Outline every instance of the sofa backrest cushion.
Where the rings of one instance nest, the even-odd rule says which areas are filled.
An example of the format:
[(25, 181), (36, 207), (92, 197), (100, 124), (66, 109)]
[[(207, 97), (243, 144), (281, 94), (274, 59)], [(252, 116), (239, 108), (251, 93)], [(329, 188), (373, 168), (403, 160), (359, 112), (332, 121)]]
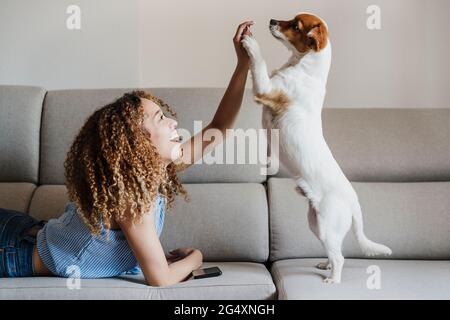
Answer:
[[(450, 181), (450, 109), (324, 109), (322, 113), (324, 136), (336, 160), (350, 181), (395, 182), (440, 181)], [(289, 176), (284, 168), (275, 177), (285, 177)]]
[(0, 172), (0, 182), (25, 182), (38, 183), (39, 156), (39, 142), (42, 106), (46, 91), (42, 88), (23, 86), (0, 86)]
[[(365, 234), (370, 240), (389, 246), (394, 253), (388, 257), (376, 257), (383, 259), (450, 259), (450, 181), (445, 182), (385, 183), (376, 183), (356, 182), (352, 184), (358, 196), (362, 211)], [(268, 190), (270, 221), (270, 260), (274, 261), (282, 259), (313, 257), (326, 257), (325, 252), (316, 236), (309, 229), (307, 215), (309, 202), (295, 191), (295, 182), (291, 179), (270, 178), (268, 182)], [(346, 258), (365, 258), (350, 229), (343, 244), (343, 253)]]
[[(67, 153), (76, 135), (87, 118), (97, 109), (113, 101), (124, 93), (134, 89), (100, 89), (96, 90), (71, 90), (49, 91), (44, 105), (42, 125), (40, 184), (65, 184), (63, 164)], [(180, 88), (174, 89), (156, 88), (147, 90), (162, 99), (172, 107), (177, 113), (178, 128), (183, 128), (193, 133), (194, 121), (202, 121), (204, 127), (211, 121), (223, 94), (225, 90), (212, 88)], [(250, 158), (246, 155), (247, 162), (243, 164), (195, 164), (180, 175), (182, 182), (261, 182), (266, 180), (266, 176), (260, 172), (264, 165), (257, 163), (249, 164)], [(236, 127), (246, 130), (260, 128), (261, 116), (261, 107), (254, 104), (251, 92), (247, 90)], [(264, 149), (260, 152), (264, 157), (263, 161), (266, 162), (266, 143), (261, 143)], [(254, 152), (250, 147), (243, 148), (245, 153)], [(226, 148), (223, 143), (219, 148)]]

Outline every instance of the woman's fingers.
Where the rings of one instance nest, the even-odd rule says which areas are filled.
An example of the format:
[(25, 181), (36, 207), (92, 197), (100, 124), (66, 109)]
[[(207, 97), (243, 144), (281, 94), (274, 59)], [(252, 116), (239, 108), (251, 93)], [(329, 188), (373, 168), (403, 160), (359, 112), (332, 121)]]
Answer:
[(171, 250), (169, 253), (176, 256), (181, 256), (183, 257), (189, 255), (193, 250), (194, 252), (194, 248), (176, 248), (178, 249)]
[(240, 41), (240, 40), (245, 29), (250, 27), (250, 26), (254, 24), (254, 22), (252, 21), (246, 21), (242, 23), (238, 26), (234, 39), (236, 41)]
[(253, 35), (250, 30), (250, 27), (247, 26), (244, 30), (243, 32), (243, 36), (247, 35), (248, 36), (252, 37)]

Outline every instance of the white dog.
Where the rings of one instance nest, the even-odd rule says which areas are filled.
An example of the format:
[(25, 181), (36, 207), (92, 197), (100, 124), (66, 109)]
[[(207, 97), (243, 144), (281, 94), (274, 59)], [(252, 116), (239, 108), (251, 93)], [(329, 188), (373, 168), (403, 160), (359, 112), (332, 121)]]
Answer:
[(280, 145), (280, 160), (296, 180), (299, 191), (306, 195), (310, 203), (308, 217), (310, 229), (318, 238), (327, 252), (328, 262), (316, 266), (321, 269), (331, 269), (331, 276), (323, 281), (327, 283), (340, 283), (344, 260), (341, 250), (343, 240), (352, 225), (359, 244), (366, 255), (391, 254), (391, 250), (386, 246), (373, 242), (366, 237), (363, 231), (362, 215), (357, 195), (335, 160), (323, 136), (321, 115), (326, 89), (326, 84), (331, 61), (331, 46), (328, 36), (328, 28), (323, 20), (312, 14), (300, 13), (294, 19), (287, 21), (270, 20), (270, 30), (273, 36), (282, 42), (293, 53), (288, 62), (269, 76), (257, 42), (252, 36), (245, 35), (241, 43), (248, 53), (251, 60), (251, 70), (255, 100), (264, 105), (263, 114), (263, 127), (267, 129), (279, 129)]

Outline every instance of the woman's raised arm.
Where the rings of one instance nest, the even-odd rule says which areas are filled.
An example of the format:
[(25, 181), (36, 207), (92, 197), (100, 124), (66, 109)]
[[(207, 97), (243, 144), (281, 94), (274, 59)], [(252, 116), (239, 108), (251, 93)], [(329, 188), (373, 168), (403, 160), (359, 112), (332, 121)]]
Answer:
[[(211, 122), (198, 133), (190, 139), (182, 144), (183, 154), (181, 158), (177, 161), (179, 169), (184, 169), (193, 164), (215, 148), (218, 144), (222, 143), (227, 131), (225, 130), (233, 128), (242, 104), (243, 97), (250, 61), (245, 49), (241, 45), (243, 35), (251, 35), (250, 26), (254, 23), (251, 21), (246, 21), (239, 25), (233, 38), (233, 42), (237, 57), (237, 65), (223, 97)], [(211, 140), (203, 141), (203, 135), (207, 130), (218, 130), (216, 134), (211, 134), (216, 138)]]

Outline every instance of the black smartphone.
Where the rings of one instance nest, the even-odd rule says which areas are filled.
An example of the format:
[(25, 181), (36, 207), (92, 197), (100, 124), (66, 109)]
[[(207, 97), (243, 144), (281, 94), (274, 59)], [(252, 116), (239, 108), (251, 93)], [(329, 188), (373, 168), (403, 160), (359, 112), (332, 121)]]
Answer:
[(208, 267), (210, 268), (199, 269), (192, 271), (192, 275), (194, 279), (199, 279), (213, 277), (221, 276), (222, 272), (218, 267)]

